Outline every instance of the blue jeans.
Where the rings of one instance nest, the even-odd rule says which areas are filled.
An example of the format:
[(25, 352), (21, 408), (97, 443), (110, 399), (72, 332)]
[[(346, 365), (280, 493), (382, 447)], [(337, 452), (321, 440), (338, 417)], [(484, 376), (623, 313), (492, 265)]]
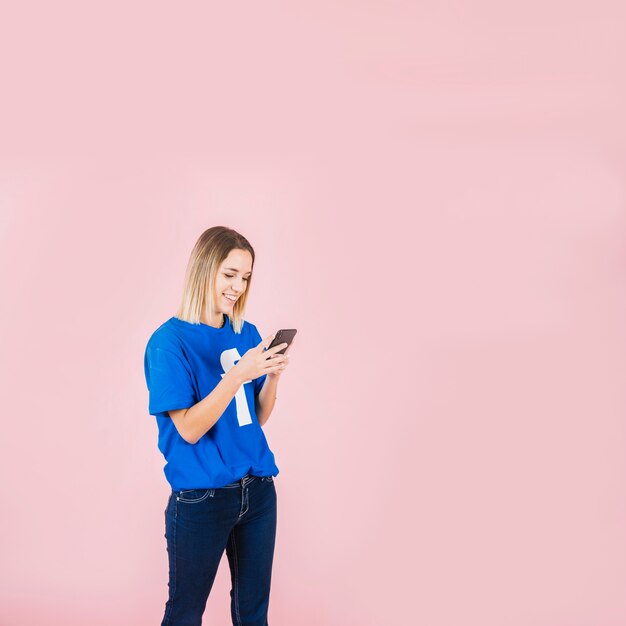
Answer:
[(169, 568), (169, 598), (166, 603), (164, 616), (161, 626), (201, 626), (203, 613), (224, 551), (226, 549), (231, 575), (231, 617), (234, 626), (269, 626), (267, 618), (277, 519), (276, 492), (273, 477), (260, 477), (247, 474), (241, 479), (221, 488), (172, 491), (165, 512), (165, 522)]

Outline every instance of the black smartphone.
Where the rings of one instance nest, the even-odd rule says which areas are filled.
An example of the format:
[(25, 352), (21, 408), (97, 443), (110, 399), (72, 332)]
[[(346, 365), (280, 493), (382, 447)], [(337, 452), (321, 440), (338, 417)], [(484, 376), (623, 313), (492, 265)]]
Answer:
[(274, 354), (284, 354), (293, 340), (297, 332), (297, 329), (281, 329), (276, 332), (274, 339), (268, 347), (268, 350), (273, 347), (286, 342), (289, 345)]

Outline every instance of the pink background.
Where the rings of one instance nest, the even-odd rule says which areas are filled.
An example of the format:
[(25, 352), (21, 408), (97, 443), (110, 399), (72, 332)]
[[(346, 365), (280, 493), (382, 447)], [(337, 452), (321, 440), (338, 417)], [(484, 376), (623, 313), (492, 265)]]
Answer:
[[(274, 626), (623, 626), (626, 622), (626, 405), (625, 178), (626, 160), (624, 4), (620, 2), (355, 2), (127, 2), (17, 2), (4, 7), (0, 28), (0, 212), (2, 309), (0, 369), (2, 383), (0, 623), (4, 626), (142, 626), (160, 623), (168, 591), (163, 513), (168, 493), (154, 418), (148, 414), (142, 356), (149, 334), (177, 308), (188, 254), (202, 230), (221, 223), (245, 233), (258, 253), (248, 317), (265, 336), (284, 326), (300, 329), (266, 434), (276, 457), (279, 516), (269, 621)], [(228, 565), (224, 556), (205, 614), (205, 624), (230, 625)]]

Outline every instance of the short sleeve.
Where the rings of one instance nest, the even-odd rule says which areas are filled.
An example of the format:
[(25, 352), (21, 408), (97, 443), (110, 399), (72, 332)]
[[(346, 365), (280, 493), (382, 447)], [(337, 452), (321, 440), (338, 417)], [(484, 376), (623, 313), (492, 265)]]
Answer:
[[(254, 380), (254, 395), (257, 396), (260, 392), (267, 376), (267, 374), (262, 375)], [(251, 325), (252, 329), (253, 345), (252, 347), (257, 345), (263, 340), (256, 326)]]
[(170, 350), (156, 346), (147, 345), (144, 363), (146, 381), (149, 393), (149, 414), (154, 415), (160, 414), (170, 410), (189, 408), (196, 403), (196, 395), (194, 391), (193, 378), (189, 366), (182, 356)]

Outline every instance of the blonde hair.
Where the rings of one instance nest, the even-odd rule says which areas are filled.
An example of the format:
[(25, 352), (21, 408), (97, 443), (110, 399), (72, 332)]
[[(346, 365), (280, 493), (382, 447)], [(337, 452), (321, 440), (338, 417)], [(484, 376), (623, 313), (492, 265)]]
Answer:
[[(214, 289), (216, 276), (220, 265), (227, 257), (231, 250), (240, 249), (249, 251), (252, 257), (252, 267), (254, 266), (255, 252), (246, 238), (234, 230), (223, 226), (215, 226), (204, 231), (197, 241), (191, 253), (186, 272), (181, 303), (176, 315), (177, 318), (194, 324), (199, 324), (203, 312), (210, 318), (209, 312), (214, 309)], [(252, 274), (248, 280), (246, 289), (236, 302), (233, 308), (232, 315), (228, 316), (235, 333), (240, 333), (243, 326), (245, 308), (252, 281)]]

